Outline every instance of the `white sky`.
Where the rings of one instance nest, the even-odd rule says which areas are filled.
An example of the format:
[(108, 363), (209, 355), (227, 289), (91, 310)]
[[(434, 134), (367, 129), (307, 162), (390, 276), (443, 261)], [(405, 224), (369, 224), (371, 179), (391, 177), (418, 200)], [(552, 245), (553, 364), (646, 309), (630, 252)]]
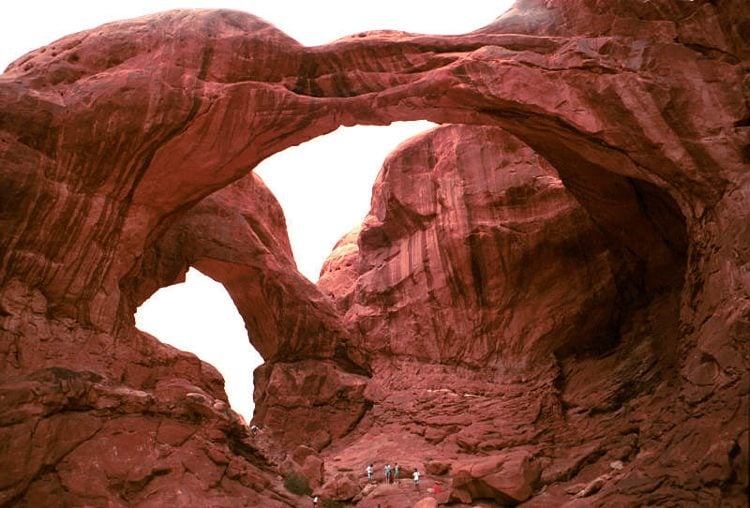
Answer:
[[(176, 8), (228, 8), (247, 11), (262, 17), (305, 45), (323, 44), (344, 36), (367, 30), (394, 29), (419, 33), (458, 34), (472, 31), (491, 22), (512, 4), (512, 0), (387, 0), (366, 4), (350, 0), (320, 0), (313, 2), (294, 0), (129, 0), (118, 2), (95, 2), (83, 0), (18, 0), (1, 2), (0, 11), (0, 70), (27, 52), (50, 43), (60, 37), (108, 22)], [(300, 271), (315, 282), (322, 263), (337, 240), (361, 221), (369, 208), (371, 186), (383, 160), (400, 142), (434, 125), (427, 122), (407, 122), (384, 127), (365, 127), (341, 128), (328, 135), (289, 149), (266, 160), (256, 169), (274, 193), (284, 209), (292, 245)], [(225, 377), (227, 393), (233, 408), (250, 420), (252, 413), (252, 370), (263, 361), (248, 343), (244, 325), (223, 286), (191, 268), (186, 283), (161, 289), (139, 309), (135, 319), (139, 328), (180, 349), (191, 351), (217, 367)]]

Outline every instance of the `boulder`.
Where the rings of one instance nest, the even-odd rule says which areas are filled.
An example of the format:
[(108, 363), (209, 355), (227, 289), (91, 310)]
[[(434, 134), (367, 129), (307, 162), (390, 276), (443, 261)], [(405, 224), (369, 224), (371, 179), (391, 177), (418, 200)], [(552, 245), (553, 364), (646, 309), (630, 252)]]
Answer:
[(454, 463), (451, 475), (453, 482), (452, 498), (461, 503), (468, 499), (472, 502), (484, 499), (493, 500), (501, 505), (515, 505), (530, 499), (540, 475), (540, 470), (533, 457), (527, 450), (517, 450), (501, 454)]
[(361, 492), (361, 490), (358, 477), (350, 473), (337, 473), (331, 478), (327, 480), (323, 486), (316, 490), (317, 494), (324, 498), (341, 501), (351, 500)]

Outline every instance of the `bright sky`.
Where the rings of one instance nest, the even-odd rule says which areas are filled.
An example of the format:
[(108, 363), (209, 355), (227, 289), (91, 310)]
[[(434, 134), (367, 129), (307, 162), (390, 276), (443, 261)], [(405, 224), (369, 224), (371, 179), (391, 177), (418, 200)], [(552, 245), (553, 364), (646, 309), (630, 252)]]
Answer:
[[(458, 34), (472, 31), (489, 23), (511, 6), (513, 0), (382, 0), (373, 4), (342, 0), (319, 0), (315, 2), (292, 0), (132, 0), (113, 2), (24, 0), (3, 2), (0, 8), (0, 70), (27, 52), (47, 44), (63, 36), (108, 22), (175, 8), (227, 8), (251, 12), (269, 21), (306, 46), (323, 44), (344, 36), (368, 30), (393, 29), (419, 33)], [(365, 127), (341, 128), (328, 135), (289, 149), (266, 160), (256, 169), (280, 201), (286, 216), (291, 242), (300, 271), (316, 282), (321, 265), (338, 239), (360, 222), (368, 210), (372, 184), (385, 157), (402, 141), (433, 126), (427, 122), (407, 122), (384, 127)], [(227, 393), (233, 408), (249, 420), (252, 415), (252, 370), (263, 361), (249, 344), (243, 322), (223, 287), (191, 268), (186, 283), (161, 289), (139, 309), (135, 319), (139, 328), (178, 348), (193, 352), (219, 369), (225, 377)]]

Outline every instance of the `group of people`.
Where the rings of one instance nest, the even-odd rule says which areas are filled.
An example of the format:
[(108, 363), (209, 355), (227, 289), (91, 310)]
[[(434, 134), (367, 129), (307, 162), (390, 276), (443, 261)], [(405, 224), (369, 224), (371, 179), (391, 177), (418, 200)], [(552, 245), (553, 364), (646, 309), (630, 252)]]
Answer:
[[(399, 483), (401, 471), (399, 464), (397, 462), (392, 468), (390, 463), (387, 463), (384, 467), (384, 478), (386, 484)], [(415, 488), (419, 490), (420, 472), (415, 467), (411, 475)], [(369, 464), (366, 468), (366, 472), (368, 479), (371, 483), (375, 481), (374, 477), (375, 471), (373, 464)]]

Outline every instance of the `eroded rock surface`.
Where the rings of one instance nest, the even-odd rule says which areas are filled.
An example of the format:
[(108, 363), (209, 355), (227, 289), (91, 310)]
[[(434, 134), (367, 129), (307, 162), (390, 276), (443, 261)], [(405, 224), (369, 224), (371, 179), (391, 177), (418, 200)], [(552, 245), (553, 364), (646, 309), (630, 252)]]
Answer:
[[(401, 356), (443, 363), (488, 367), (532, 363), (561, 348), (586, 347), (585, 341), (598, 341), (612, 329), (616, 286), (605, 240), (588, 215), (564, 187), (552, 166), (520, 141), (499, 128), (449, 126), (413, 139), (388, 158), (375, 184), (372, 209), (359, 232), (356, 268), (359, 272), (348, 315), (361, 337), (363, 347), (384, 357)], [(348, 255), (339, 259), (336, 273), (347, 273)], [(329, 292), (341, 301), (349, 301), (348, 294), (337, 295), (339, 283)], [(334, 259), (347, 246), (346, 237), (334, 251)], [(325, 276), (318, 285), (325, 291), (330, 283)]]
[[(615, 256), (604, 236), (547, 162), (502, 129), (490, 127), (445, 126), (408, 141), (387, 159), (375, 185), (371, 210), (355, 240), (353, 232), (341, 240), (327, 262), (319, 286), (340, 302), (352, 331), (352, 337), (371, 357), (373, 376), (366, 393), (376, 405), (346, 441), (324, 452), (331, 474), (356, 468), (358, 464), (390, 460), (427, 472), (428, 480), (450, 486), (444, 501), (516, 504), (527, 500), (543, 486), (545, 503), (560, 504), (585, 490), (586, 497), (606, 493), (623, 503), (622, 489), (612, 488), (626, 473), (608, 474), (609, 463), (618, 460), (630, 461), (660, 440), (642, 425), (650, 415), (674, 410), (658, 398), (629, 405), (642, 394), (660, 390), (668, 394), (674, 375), (675, 350), (667, 346), (674, 336), (680, 284), (659, 293), (621, 294), (633, 288), (618, 284)], [(417, 500), (377, 489), (364, 498), (405, 507)], [(597, 473), (592, 485), (554, 497), (559, 485)]]
[[(404, 470), (431, 470), (423, 485), (450, 478), (453, 463), (485, 457), (503, 465), (523, 449), (539, 469), (528, 507), (585, 501), (591, 504), (744, 504), (747, 486), (750, 287), (747, 64), (750, 23), (747, 2), (524, 0), (484, 29), (462, 36), (426, 36), (386, 31), (355, 35), (322, 47), (306, 48), (256, 17), (231, 11), (177, 11), (111, 24), (61, 39), (14, 62), (0, 78), (0, 335), (1, 449), (0, 503), (32, 506), (54, 499), (71, 505), (194, 504), (270, 506), (298, 504), (275, 477), (281, 458), (303, 444), (320, 451), (330, 492), (350, 496), (352, 480), (369, 461), (400, 460)], [(413, 119), (484, 126), (470, 133), (484, 145), (461, 153), (459, 127), (443, 128), (434, 147), (412, 144), (413, 164), (391, 165), (376, 189), (381, 204), (359, 234), (358, 247), (338, 251), (323, 292), (296, 276), (274, 202), (251, 182), (213, 194), (246, 176), (261, 159), (342, 125)], [(132, 313), (153, 290), (175, 281), (191, 262), (224, 283), (241, 311), (254, 342), (267, 360), (256, 395), (263, 418), (282, 426), (283, 409), (293, 406), (278, 439), (249, 439), (239, 418), (227, 408), (221, 378), (211, 367), (134, 329)], [(423, 495), (380, 485), (351, 497), (364, 506), (386, 499), (410, 507)], [(551, 166), (565, 186), (515, 185), (520, 181), (544, 182)], [(323, 416), (318, 429), (299, 425), (295, 418)], [(528, 169), (510, 178), (506, 156)], [(265, 209), (236, 200), (247, 191)], [(519, 301), (510, 300), (504, 285), (518, 285)], [(527, 316), (521, 311), (538, 298), (543, 307)], [(512, 135), (495, 146), (496, 127)], [(502, 194), (495, 207), (482, 189)], [(553, 318), (549, 305), (568, 297)], [(475, 502), (485, 491), (462, 489)], [(432, 157), (441, 175), (424, 171)], [(122, 451), (123, 461), (111, 461), (110, 451)], [(494, 486), (508, 479), (487, 473)]]
[[(301, 444), (327, 444), (332, 437), (340, 437), (359, 420), (370, 404), (363, 395), (368, 370), (357, 362), (358, 355), (355, 347), (340, 347), (347, 342), (348, 334), (330, 300), (296, 270), (280, 206), (258, 176), (251, 174), (203, 199), (173, 224), (145, 254), (136, 283), (141, 300), (160, 287), (182, 280), (189, 266), (194, 266), (226, 287), (245, 322), (250, 341), (266, 362), (255, 371), (255, 423), (262, 426), (282, 446), (288, 448)], [(289, 418), (315, 426), (311, 429), (288, 426)], [(322, 435), (311, 442), (310, 435)]]

